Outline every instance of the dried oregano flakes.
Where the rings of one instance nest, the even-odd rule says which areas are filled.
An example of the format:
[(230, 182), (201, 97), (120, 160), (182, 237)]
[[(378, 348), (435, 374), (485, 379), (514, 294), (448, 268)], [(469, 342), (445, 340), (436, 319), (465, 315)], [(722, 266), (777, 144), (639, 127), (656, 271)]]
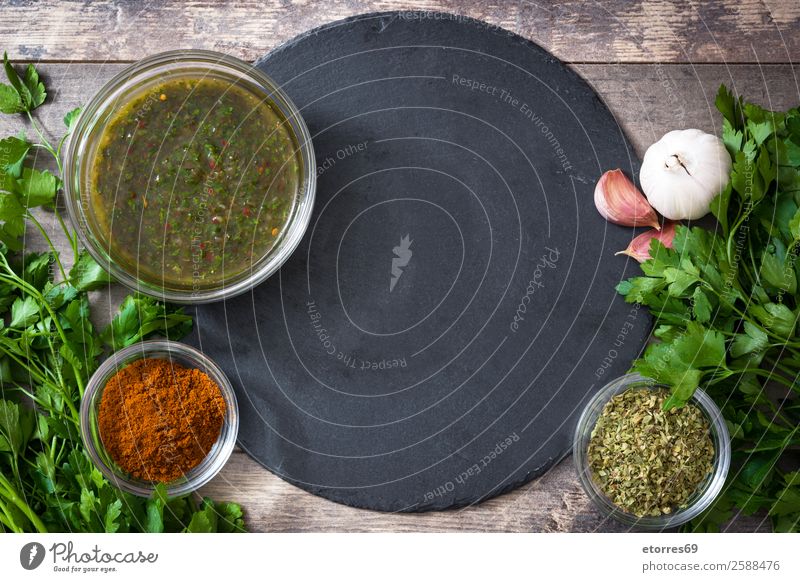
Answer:
[(698, 487), (712, 472), (715, 452), (709, 421), (702, 411), (692, 403), (666, 411), (662, 408), (669, 395), (667, 388), (651, 389), (630, 389), (614, 396), (604, 407), (592, 432), (587, 452), (589, 468), (594, 481), (602, 492), (618, 507), (638, 517), (665, 515), (685, 506)]

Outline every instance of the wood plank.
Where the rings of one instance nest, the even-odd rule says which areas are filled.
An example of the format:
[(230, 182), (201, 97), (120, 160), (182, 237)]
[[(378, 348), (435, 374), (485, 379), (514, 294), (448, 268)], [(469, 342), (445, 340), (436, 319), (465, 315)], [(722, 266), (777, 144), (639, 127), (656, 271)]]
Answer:
[(794, 62), (800, 60), (800, 4), (795, 0), (714, 0), (646, 0), (634, 3), (627, 0), (591, 1), (515, 0), (499, 3), (476, 0), (367, 0), (283, 1), (237, 0), (232, 2), (197, 0), (182, 2), (134, 0), (98, 0), (91, 2), (55, 0), (1, 0), (0, 5), (0, 38), (13, 59), (51, 60), (131, 61), (161, 50), (192, 47), (221, 51), (251, 61), (299, 33), (329, 22), (361, 13), (401, 9), (450, 12), (458, 17), (471, 16), (505, 28), (534, 40), (567, 62), (675, 62), (698, 63), (751, 62)]
[[(623, 532), (629, 529), (596, 511), (577, 480), (571, 458), (566, 459), (540, 478), (514, 491), (473, 506), (454, 510), (413, 514), (405, 513), (383, 513), (352, 508), (314, 496), (286, 483), (263, 468), (238, 449), (221, 473), (201, 493), (217, 499), (236, 500), (244, 505), (246, 522), (251, 531), (274, 532)], [(769, 532), (769, 523), (761, 516), (734, 519), (725, 530), (731, 532)]]
[[(541, 478), (516, 491), (476, 506), (460, 510), (419, 515), (405, 514), (384, 514), (345, 507), (308, 494), (269, 473), (238, 449), (220, 475), (201, 492), (219, 499), (235, 500), (245, 505), (249, 528), (258, 531), (623, 531), (623, 527), (604, 518), (592, 508), (581, 490), (569, 459)], [(750, 98), (777, 109), (785, 109), (800, 102), (797, 80), (800, 66), (714, 65), (581, 65), (576, 67), (596, 88), (623, 125), (640, 156), (648, 145), (668, 130), (683, 127), (697, 127), (709, 131), (716, 130), (721, 122), (712, 105), (719, 82), (726, 82)], [(49, 136), (57, 139), (63, 130), (62, 117), (69, 110), (84, 103), (105, 81), (122, 68), (121, 64), (48, 64), (40, 68), (50, 88), (50, 102), (36, 112)], [(99, 325), (107, 320), (124, 292), (120, 287), (110, 294), (95, 292), (94, 318)], [(769, 528), (762, 518), (737, 519), (730, 528), (736, 532)], [(17, 132), (24, 124), (21, 117), (0, 116), (0, 136)], [(51, 215), (43, 215), (48, 229), (57, 234), (58, 230)], [(42, 242), (34, 235), (29, 242), (35, 247)], [(58, 246), (65, 247), (65, 240), (56, 236)]]
[(595, 512), (576, 479), (571, 460), (566, 460), (542, 477), (524, 487), (503, 496), (486, 501), (478, 505), (456, 510), (418, 514), (400, 513), (391, 514), (350, 508), (309, 494), (284, 482), (257, 465), (242, 452), (233, 456), (220, 476), (204, 489), (203, 493), (219, 499), (227, 497), (240, 500), (246, 508), (248, 525), (261, 531), (280, 532), (312, 531), (319, 532), (372, 532), (383, 531), (406, 532), (480, 532), (567, 531), (580, 532), (603, 531), (625, 531), (625, 527)]
[[(719, 131), (720, 120), (713, 101), (720, 83), (725, 83), (734, 91), (771, 109), (781, 110), (800, 105), (800, 65), (677, 65), (673, 64), (619, 65), (574, 64), (573, 68), (592, 84), (625, 129), (640, 157), (648, 146), (668, 130), (695, 127), (711, 132)], [(57, 140), (63, 130), (62, 117), (68, 110), (86, 103), (103, 84), (126, 65), (117, 63), (100, 64), (43, 64), (38, 67), (48, 87), (48, 104), (36, 111), (50, 138)], [(23, 119), (0, 115), (0, 133), (17, 132)]]

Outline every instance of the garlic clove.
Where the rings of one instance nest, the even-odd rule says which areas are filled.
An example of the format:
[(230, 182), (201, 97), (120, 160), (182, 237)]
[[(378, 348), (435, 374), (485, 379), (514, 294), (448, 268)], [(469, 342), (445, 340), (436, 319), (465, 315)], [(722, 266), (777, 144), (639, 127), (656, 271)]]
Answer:
[(597, 183), (594, 194), (595, 204), (599, 213), (607, 220), (613, 223), (625, 226), (652, 226), (656, 229), (660, 229), (657, 215), (645, 198), (628, 177), (619, 168), (604, 173)]
[(673, 248), (673, 242), (675, 234), (676, 222), (670, 221), (665, 221), (663, 228), (659, 231), (652, 229), (645, 232), (639, 235), (633, 239), (625, 250), (614, 253), (617, 255), (623, 254), (632, 257), (641, 263), (651, 258), (650, 253), (650, 249), (651, 239), (657, 238), (666, 248)]

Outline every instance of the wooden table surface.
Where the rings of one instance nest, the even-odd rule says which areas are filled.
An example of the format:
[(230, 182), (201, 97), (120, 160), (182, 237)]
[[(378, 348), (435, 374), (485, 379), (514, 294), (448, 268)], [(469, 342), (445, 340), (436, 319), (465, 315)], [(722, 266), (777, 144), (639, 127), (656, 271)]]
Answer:
[[(0, 5), (0, 45), (16, 63), (35, 62), (47, 79), (50, 102), (37, 112), (45, 128), (59, 135), (64, 112), (83, 104), (123, 65), (162, 50), (185, 48), (213, 49), (250, 61), (305, 30), (354, 14), (387, 10), (439, 10), (474, 17), (507, 28), (540, 44), (580, 73), (596, 88), (628, 133), (639, 154), (669, 129), (696, 127), (714, 133), (721, 125), (713, 103), (720, 82), (772, 109), (785, 109), (800, 103), (798, 80), (800, 53), (800, 2), (796, 0), (741, 0), (719, 1), (672, 0), (624, 1), (439, 1), (417, 0), (409, 2), (341, 0), (201, 1), (129, 1), (1, 0)], [(623, 529), (594, 511), (580, 488), (570, 458), (527, 486), (509, 494), (462, 510), (422, 514), (387, 514), (353, 509), (314, 496), (281, 481), (238, 450), (220, 475), (202, 493), (243, 503), (249, 528), (256, 531), (619, 531)], [(762, 517), (736, 518), (727, 529), (741, 531), (768, 529)], [(0, 136), (18, 131), (21, 121), (4, 116), (0, 120)], [(110, 297), (98, 297), (100, 318), (107, 316)]]

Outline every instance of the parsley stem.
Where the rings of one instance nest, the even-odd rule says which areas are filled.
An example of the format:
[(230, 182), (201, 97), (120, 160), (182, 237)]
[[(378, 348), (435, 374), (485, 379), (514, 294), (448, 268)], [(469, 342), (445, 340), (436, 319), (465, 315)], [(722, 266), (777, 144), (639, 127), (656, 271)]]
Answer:
[[(69, 343), (65, 333), (57, 315), (49, 303), (44, 297), (36, 288), (17, 276), (11, 268), (7, 261), (6, 257), (0, 252), (0, 265), (4, 266), (7, 272), (12, 277), (4, 277), (0, 276), (0, 279), (5, 278), (9, 279), (17, 287), (24, 290), (36, 299), (40, 307), (43, 305), (48, 312), (61, 340), (65, 345)], [(79, 368), (73, 362), (69, 362), (74, 372), (75, 381), (78, 386), (80, 398), (84, 392), (84, 385)]]
[[(46, 381), (43, 375), (34, 368), (38, 367), (30, 361), (26, 362), (22, 360), (10, 350), (4, 350), (3, 353), (11, 359), (15, 361), (27, 371), (29, 375), (39, 383), (43, 383)], [(4, 281), (4, 278), (0, 277), (0, 281)]]
[(63, 176), (62, 164), (58, 152), (53, 147), (44, 135), (35, 119), (30, 111), (26, 111), (27, 116), (35, 132), (41, 141), (40, 145), (52, 155), (56, 163), (60, 176)]
[(772, 380), (782, 384), (787, 387), (792, 388), (793, 382), (783, 376), (784, 375), (777, 374), (773, 371), (765, 370), (761, 368), (740, 368), (742, 369), (737, 369), (734, 375), (749, 373), (760, 376), (768, 380)]
[(66, 225), (60, 212), (56, 208), (54, 213), (64, 233), (70, 244), (73, 255), (73, 264), (77, 263), (79, 256), (77, 233), (73, 231)]
[(22, 529), (16, 526), (13, 522), (13, 520), (7, 508), (4, 503), (0, 502), (0, 524), (2, 524), (4, 528), (11, 531), (15, 533), (22, 533)]
[[(736, 306), (733, 301), (727, 302), (727, 305), (741, 317), (742, 321), (746, 321), (750, 323), (773, 338), (780, 341), (780, 345), (800, 345), (793, 342), (789, 342), (784, 338), (772, 332), (767, 327), (762, 325), (750, 317)], [(720, 303), (724, 299), (724, 295), (716, 290), (712, 285), (705, 283), (704, 287), (714, 293), (720, 299)], [(794, 350), (792, 354), (796, 354)]]
[(43, 226), (33, 214), (32, 212), (28, 211), (25, 217), (32, 221), (42, 235), (52, 251), (53, 255), (62, 277), (65, 281), (69, 279), (60, 259), (58, 250), (57, 250), (48, 234)]
[(63, 146), (65, 143), (70, 134), (69, 130), (68, 132), (64, 134), (64, 136), (60, 139), (56, 149), (56, 154), (60, 157)]
[(17, 507), (31, 522), (39, 533), (47, 533), (47, 528), (36, 514), (19, 495), (13, 487), (0, 472), (0, 494)]

